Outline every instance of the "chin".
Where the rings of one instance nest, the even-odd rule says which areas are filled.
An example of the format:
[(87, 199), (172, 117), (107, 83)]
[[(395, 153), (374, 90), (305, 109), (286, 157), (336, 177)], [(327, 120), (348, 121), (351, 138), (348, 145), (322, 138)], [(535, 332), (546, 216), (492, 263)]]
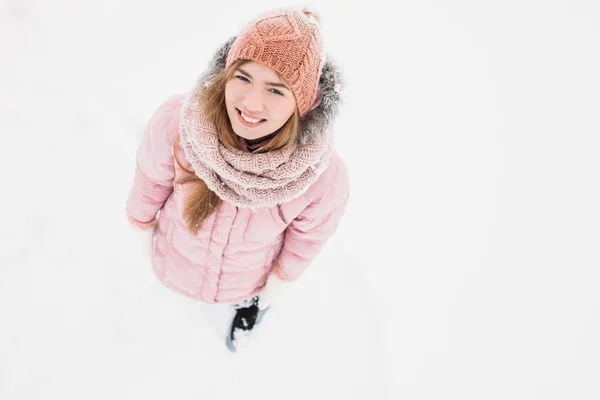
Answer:
[(252, 140), (260, 138), (266, 136), (270, 135), (274, 131), (270, 130), (270, 127), (266, 126), (261, 127), (259, 130), (249, 129), (246, 128), (237, 123), (231, 125), (234, 133), (238, 136), (248, 140)]
[(248, 140), (252, 140), (257, 139), (270, 134), (267, 133), (258, 133), (250, 134), (246, 131), (234, 128), (233, 130), (236, 135), (243, 138)]

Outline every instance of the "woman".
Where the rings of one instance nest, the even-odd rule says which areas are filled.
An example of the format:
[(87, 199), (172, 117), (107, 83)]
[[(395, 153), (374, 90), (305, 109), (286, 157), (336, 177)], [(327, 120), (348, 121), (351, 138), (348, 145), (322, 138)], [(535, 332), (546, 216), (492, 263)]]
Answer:
[(344, 213), (348, 197), (348, 181), (344, 163), (335, 153), (330, 129), (339, 104), (339, 72), (323, 55), (318, 18), (313, 12), (288, 10), (270, 12), (257, 19), (217, 51), (210, 66), (186, 96), (173, 96), (160, 106), (148, 124), (138, 151), (136, 176), (127, 204), (128, 219), (139, 229), (142, 241), (151, 247), (153, 269), (160, 280), (170, 289), (207, 303), (229, 303), (237, 310), (226, 342), (233, 352), (240, 336), (249, 334), (269, 305), (286, 291), (309, 265), (336, 228)]

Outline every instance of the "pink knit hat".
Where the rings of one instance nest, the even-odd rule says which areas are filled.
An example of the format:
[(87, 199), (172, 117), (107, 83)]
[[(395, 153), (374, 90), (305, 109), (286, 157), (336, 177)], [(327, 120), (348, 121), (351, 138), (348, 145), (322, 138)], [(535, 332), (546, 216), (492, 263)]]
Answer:
[(310, 111), (317, 97), (317, 91), (321, 70), (325, 61), (325, 57), (322, 53), (322, 47), (319, 29), (319, 18), (317, 14), (306, 10), (300, 11), (288, 9), (269, 13), (255, 20), (236, 38), (227, 56), (226, 67), (230, 66), (233, 62), (239, 59), (255, 61), (268, 66), (280, 74), (283, 79), (295, 95), (298, 109), (301, 116)]

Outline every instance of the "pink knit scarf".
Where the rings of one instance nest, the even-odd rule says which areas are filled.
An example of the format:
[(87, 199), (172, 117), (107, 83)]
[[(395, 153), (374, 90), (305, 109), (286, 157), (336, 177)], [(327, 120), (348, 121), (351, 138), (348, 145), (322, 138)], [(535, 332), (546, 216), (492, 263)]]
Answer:
[(302, 195), (317, 179), (329, 164), (332, 144), (330, 138), (301, 146), (297, 144), (287, 148), (260, 153), (251, 153), (229, 147), (219, 141), (215, 127), (209, 122), (201, 108), (200, 95), (203, 86), (198, 85), (186, 98), (181, 111), (180, 128), (180, 141), (187, 159), (191, 164), (196, 174), (221, 199), (243, 208), (257, 209), (287, 202)]

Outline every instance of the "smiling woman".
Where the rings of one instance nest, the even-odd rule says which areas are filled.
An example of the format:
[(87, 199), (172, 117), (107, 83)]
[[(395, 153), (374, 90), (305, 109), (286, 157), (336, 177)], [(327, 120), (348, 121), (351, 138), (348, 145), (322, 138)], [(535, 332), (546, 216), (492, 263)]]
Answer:
[(338, 110), (340, 78), (337, 68), (326, 60), (322, 51), (318, 19), (312, 12), (289, 9), (267, 13), (256, 20), (238, 37), (234, 37), (217, 51), (209, 68), (188, 94), (170, 98), (157, 111), (148, 126), (138, 152), (136, 180), (130, 194), (127, 208), (130, 221), (145, 232), (152, 249), (152, 263), (157, 276), (168, 287), (180, 293), (205, 302), (232, 304), (237, 311), (226, 341), (230, 349), (235, 351), (238, 332), (250, 333), (270, 304), (287, 291), (291, 282), (299, 278), (334, 232), (344, 214), (349, 195), (348, 180), (344, 163), (336, 154), (330, 129)]

